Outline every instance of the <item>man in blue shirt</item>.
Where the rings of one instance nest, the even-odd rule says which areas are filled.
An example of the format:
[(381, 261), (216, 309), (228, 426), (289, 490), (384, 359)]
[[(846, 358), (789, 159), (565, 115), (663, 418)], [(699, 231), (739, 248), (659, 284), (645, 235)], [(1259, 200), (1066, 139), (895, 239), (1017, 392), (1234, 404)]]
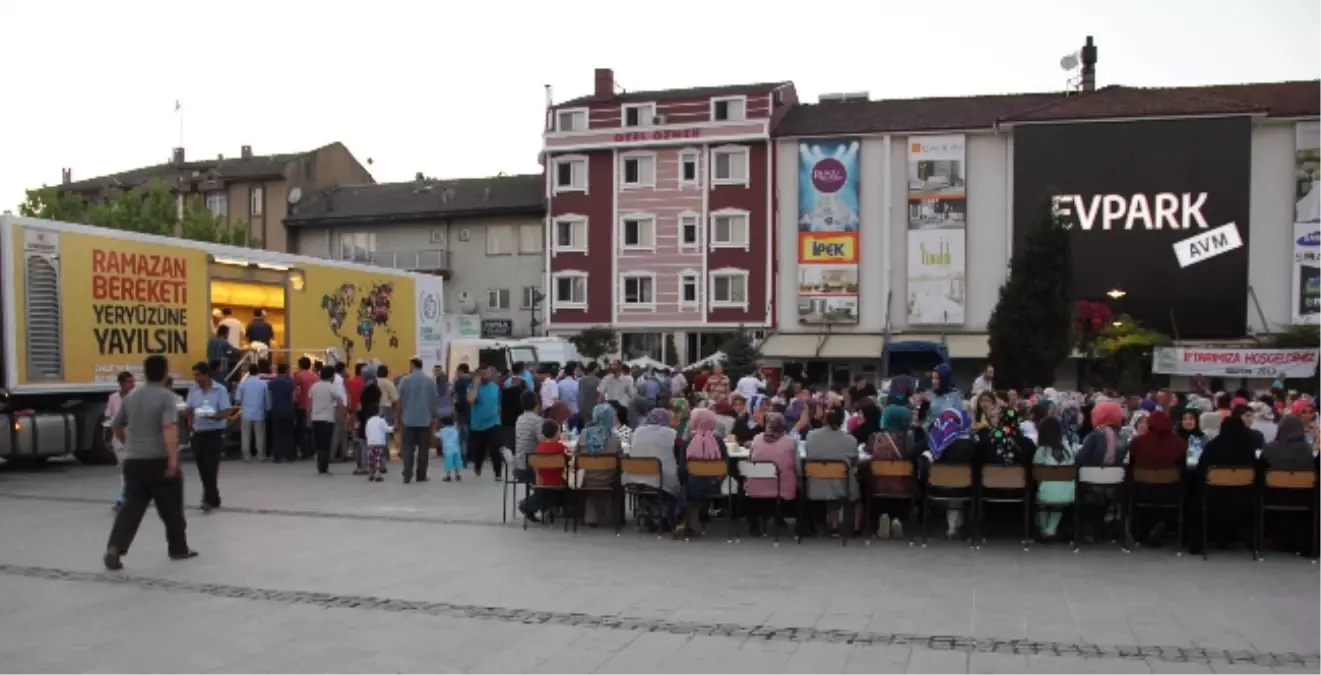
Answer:
[(401, 454), (403, 463), (403, 481), (406, 485), (413, 480), (415, 460), (417, 481), (426, 483), (429, 453), (436, 429), (436, 412), (439, 397), (435, 381), (422, 370), (422, 360), (416, 357), (410, 360), (411, 373), (399, 382), (398, 388), (400, 397), (399, 414), (400, 425), (403, 429)]
[(255, 363), (248, 366), (248, 374), (238, 386), (236, 390), (236, 399), (241, 408), (241, 439), (240, 454), (245, 455), (246, 462), (259, 458), (263, 461), (269, 460), (269, 450), (266, 446), (266, 413), (269, 403), (267, 383), (261, 378), (259, 366)]
[(296, 427), (295, 401), (297, 392), (297, 385), (289, 374), (289, 364), (282, 363), (277, 366), (277, 376), (267, 382), (270, 415), (269, 424), (272, 428), (272, 451), (275, 463), (295, 462), (296, 452), (295, 431)]
[(468, 436), (469, 432), (470, 408), (468, 397), (469, 391), (474, 384), (470, 372), (468, 364), (462, 363), (456, 367), (456, 377), (453, 383), (453, 390), (452, 394), (455, 420), (460, 440), (460, 450), (465, 460), (469, 462)]
[(192, 426), (191, 448), (203, 487), (202, 508), (205, 513), (221, 506), (221, 501), (218, 489), (218, 472), (223, 445), (223, 437), (228, 421), (226, 415), (230, 411), (231, 405), (227, 390), (213, 379), (211, 365), (206, 362), (198, 362), (192, 369), (196, 386), (189, 391), (186, 403)]
[(478, 382), (469, 388), (468, 399), (470, 408), (469, 457), (473, 464), (475, 474), (480, 476), (485, 459), (489, 456), (497, 479), (501, 476), (502, 461), (501, 448), (502, 444), (501, 421), (501, 392), (492, 366), (481, 370)]

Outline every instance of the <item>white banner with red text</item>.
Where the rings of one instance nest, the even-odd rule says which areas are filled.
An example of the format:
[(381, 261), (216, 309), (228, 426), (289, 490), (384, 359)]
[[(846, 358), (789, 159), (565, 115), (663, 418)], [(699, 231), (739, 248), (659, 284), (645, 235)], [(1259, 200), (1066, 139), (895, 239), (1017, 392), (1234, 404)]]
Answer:
[(1172, 375), (1284, 379), (1311, 377), (1316, 373), (1319, 349), (1230, 349), (1166, 347), (1154, 349), (1152, 373)]

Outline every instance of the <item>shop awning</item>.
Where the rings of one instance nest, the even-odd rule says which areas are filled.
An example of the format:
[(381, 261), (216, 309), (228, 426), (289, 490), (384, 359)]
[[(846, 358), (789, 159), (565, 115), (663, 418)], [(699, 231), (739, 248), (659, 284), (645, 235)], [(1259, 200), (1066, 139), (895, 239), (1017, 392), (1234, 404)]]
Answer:
[(881, 359), (884, 337), (880, 335), (830, 335), (821, 350), (819, 358), (824, 359)]
[(911, 334), (905, 333), (891, 336), (893, 341), (916, 341), (945, 342), (950, 358), (984, 359), (989, 356), (989, 344), (988, 335), (983, 333), (977, 334)]
[(760, 353), (763, 358), (789, 360), (803, 360), (816, 358), (817, 350), (822, 336), (815, 334), (804, 334), (776, 333), (767, 337), (760, 346)]

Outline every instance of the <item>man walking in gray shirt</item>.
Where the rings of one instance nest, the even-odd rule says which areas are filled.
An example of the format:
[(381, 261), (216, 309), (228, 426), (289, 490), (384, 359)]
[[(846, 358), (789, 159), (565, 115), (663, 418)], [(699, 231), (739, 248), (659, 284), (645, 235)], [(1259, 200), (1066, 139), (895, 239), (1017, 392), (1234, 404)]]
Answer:
[(146, 384), (125, 397), (112, 421), (113, 434), (124, 444), (122, 468), (125, 490), (125, 502), (115, 519), (103, 559), (104, 566), (110, 570), (123, 569), (121, 559), (129, 550), (149, 504), (153, 502), (165, 526), (168, 555), (173, 560), (184, 560), (198, 556), (187, 544), (178, 440), (178, 414), (176, 397), (164, 384), (168, 375), (168, 360), (162, 355), (153, 355), (145, 359), (143, 368)]
[(436, 429), (435, 422), (439, 396), (436, 382), (422, 371), (423, 365), (419, 358), (410, 359), (411, 373), (398, 384), (400, 398), (398, 426), (402, 426), (402, 441), (403, 481), (406, 485), (412, 481), (414, 473), (415, 457), (417, 482), (426, 482), (429, 453)]
[(579, 413), (574, 416), (570, 424), (573, 428), (580, 430), (590, 423), (591, 412), (599, 402), (599, 389), (601, 381), (598, 375), (598, 366), (596, 362), (590, 362), (587, 366), (585, 375), (580, 378), (578, 384), (579, 395), (578, 399)]

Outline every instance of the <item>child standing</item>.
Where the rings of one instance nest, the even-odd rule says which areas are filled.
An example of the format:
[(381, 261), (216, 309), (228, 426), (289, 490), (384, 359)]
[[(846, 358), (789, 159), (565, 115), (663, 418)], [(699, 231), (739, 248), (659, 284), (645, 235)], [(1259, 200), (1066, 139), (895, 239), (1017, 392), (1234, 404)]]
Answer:
[(382, 466), (382, 454), (386, 451), (393, 429), (382, 415), (378, 409), (377, 413), (367, 421), (365, 431), (365, 438), (367, 446), (367, 468), (369, 482), (383, 482), (384, 478), (381, 474)]
[(453, 418), (442, 418), (441, 423), (443, 425), (437, 436), (440, 443), (444, 459), (444, 467), (445, 473), (444, 482), (461, 481), (461, 472), (464, 463), (459, 434), (457, 427), (453, 424)]

